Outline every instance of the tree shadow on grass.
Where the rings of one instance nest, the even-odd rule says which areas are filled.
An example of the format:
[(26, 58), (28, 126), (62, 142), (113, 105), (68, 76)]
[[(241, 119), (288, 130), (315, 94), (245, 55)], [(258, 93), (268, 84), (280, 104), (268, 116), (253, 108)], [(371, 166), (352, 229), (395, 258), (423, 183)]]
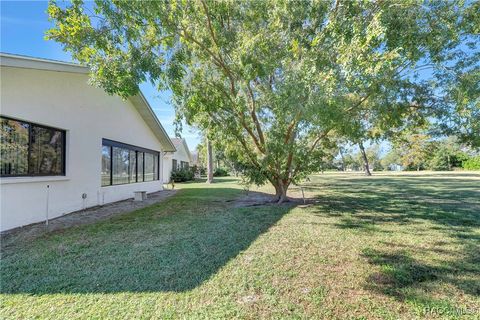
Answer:
[(401, 289), (423, 282), (436, 280), (440, 269), (419, 263), (408, 255), (405, 251), (383, 252), (373, 249), (364, 249), (363, 255), (370, 264), (381, 266), (381, 271), (370, 274), (367, 280), (367, 286), (371, 289), (379, 291), (385, 294), (392, 295), (403, 299)]
[(400, 249), (384, 251), (368, 248), (363, 251), (363, 255), (369, 263), (380, 267), (380, 271), (369, 274), (365, 285), (368, 289), (392, 296), (400, 300), (408, 299), (412, 299), (411, 289), (419, 287), (424, 283), (439, 281), (452, 284), (464, 292), (476, 296), (480, 296), (480, 285), (478, 281), (479, 271), (480, 255), (471, 247), (464, 253), (466, 255), (454, 261), (435, 266), (415, 259), (408, 253), (408, 250)]
[(212, 198), (233, 199), (240, 193), (238, 189), (221, 188), (197, 189), (183, 189), (176, 195), (156, 205), (92, 225), (77, 227), (49, 234), (31, 243), (23, 243), (4, 252), (1, 264), (2, 293), (12, 294), (17, 293), (40, 294), (65, 293), (162, 292), (170, 291), (177, 292), (190, 290), (200, 285), (250, 245), (260, 235), (265, 232), (292, 208), (287, 206), (266, 206), (251, 208), (230, 208), (226, 202), (212, 204)]
[[(316, 202), (312, 207), (312, 212), (316, 215), (329, 218), (329, 224), (339, 229), (348, 229), (358, 231), (360, 235), (367, 234), (375, 235), (380, 232), (405, 233), (416, 237), (426, 235), (427, 240), (440, 232), (445, 238), (439, 239), (454, 246), (455, 250), (451, 252), (444, 249), (441, 244), (418, 247), (409, 246), (403, 243), (398, 243), (381, 241), (375, 248), (367, 248), (362, 254), (369, 264), (379, 267), (379, 271), (371, 273), (366, 282), (366, 288), (401, 300), (410, 299), (429, 302), (423, 297), (410, 295), (415, 289), (427, 290), (430, 283), (445, 282), (470, 295), (480, 296), (480, 233), (480, 188), (477, 180), (459, 179), (440, 179), (428, 177), (420, 177), (380, 178), (365, 178), (343, 179), (332, 184), (326, 180), (326, 184), (318, 183), (317, 188), (324, 188), (324, 195), (318, 196)], [(428, 256), (436, 258), (427, 262), (419, 259)]]
[(365, 233), (369, 233), (378, 232), (388, 233), (388, 231), (382, 230), (378, 228), (375, 224), (368, 221), (363, 221), (359, 219), (353, 219), (349, 217), (344, 217), (339, 220), (339, 222), (334, 224), (337, 228), (342, 229), (350, 229), (360, 231)]

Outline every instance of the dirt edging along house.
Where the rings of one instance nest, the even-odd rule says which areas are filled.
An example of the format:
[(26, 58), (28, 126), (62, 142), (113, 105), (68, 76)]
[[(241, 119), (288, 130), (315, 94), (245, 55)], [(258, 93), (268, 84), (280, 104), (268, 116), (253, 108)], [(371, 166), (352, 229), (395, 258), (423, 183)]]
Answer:
[(88, 84), (88, 68), (75, 64), (0, 53), (1, 77), (1, 105), (0, 196), (1, 208), (0, 231), (47, 220), (71, 212), (130, 198), (135, 191), (153, 192), (162, 190), (164, 154), (176, 151), (175, 147), (144, 97), (141, 93), (126, 100), (106, 94), (103, 90)]

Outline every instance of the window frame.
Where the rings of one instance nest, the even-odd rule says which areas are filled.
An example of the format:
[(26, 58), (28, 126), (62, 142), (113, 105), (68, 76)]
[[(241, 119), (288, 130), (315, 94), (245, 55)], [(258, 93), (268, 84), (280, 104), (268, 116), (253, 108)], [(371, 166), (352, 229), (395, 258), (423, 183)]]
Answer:
[(27, 171), (30, 171), (30, 167), (32, 143), (32, 136), (33, 126), (43, 128), (49, 130), (54, 130), (62, 132), (62, 169), (60, 174), (44, 173), (31, 173), (29, 172), (25, 174), (0, 174), (0, 178), (21, 177), (53, 177), (66, 176), (66, 150), (67, 146), (66, 142), (66, 138), (67, 130), (59, 128), (45, 125), (8, 116), (0, 115), (0, 119), (1, 118), (8, 120), (20, 122), (28, 124), (28, 143), (27, 166)]
[[(155, 172), (156, 173), (154, 169), (155, 165), (155, 160), (154, 160), (156, 155), (154, 153), (148, 152), (143, 152), (143, 161), (144, 165), (143, 170), (143, 176), (144, 182), (150, 182), (155, 181), (160, 179), (155, 179), (158, 177), (158, 173), (156, 178), (155, 176)], [(153, 155), (152, 156), (151, 161), (152, 166), (151, 167), (152, 170), (151, 173), (153, 176), (152, 180), (145, 180), (146, 176), (146, 173), (145, 167), (146, 168), (145, 164), (147, 163), (147, 154)], [(138, 173), (137, 171), (137, 175), (138, 177)], [(148, 174), (150, 174), (150, 172), (147, 173)]]
[[(102, 148), (101, 153), (102, 161), (101, 159), (102, 170), (100, 171), (101, 181), (101, 187), (107, 186), (111, 186), (113, 184), (111, 184), (113, 179), (112, 174), (112, 151), (113, 151), (111, 146), (103, 145), (102, 143)], [(109, 180), (110, 184), (108, 184), (104, 185), (103, 182), (102, 178), (103, 162), (103, 149), (104, 147), (108, 148), (109, 152), (109, 157), (108, 161), (109, 167), (109, 172), (108, 177), (109, 175)]]
[(190, 168), (189, 163), (190, 162), (185, 161), (181, 161), (180, 166), (181, 169), (184, 170), (188, 170)]
[[(129, 144), (109, 139), (102, 138), (102, 147), (106, 146), (110, 148), (110, 184), (106, 185), (101, 185), (101, 187), (111, 187), (130, 184), (149, 182), (160, 181), (159, 169), (160, 171), (160, 151), (158, 151)], [(136, 157), (135, 155), (136, 161), (135, 170), (136, 172), (135, 177), (135, 181), (126, 183), (117, 184), (113, 184), (113, 147), (121, 148), (126, 149), (131, 151), (135, 151)], [(144, 153), (150, 153), (157, 157), (157, 173), (153, 180), (149, 181), (144, 181), (145, 169), (145, 158)], [(142, 162), (142, 166), (143, 170), (141, 175), (142, 179), (139, 179), (140, 176), (138, 171), (139, 167), (139, 160), (143, 161)], [(140, 154), (142, 154), (142, 159), (138, 159)]]
[[(113, 165), (113, 161), (115, 158), (118, 159), (118, 154), (116, 158), (113, 155), (113, 150), (114, 146), (110, 146), (111, 154), (111, 158), (110, 162), (112, 166), (111, 175), (111, 179), (110, 184), (105, 186), (115, 186), (120, 185), (131, 184), (130, 182), (120, 183), (114, 183), (114, 180), (113, 182), (115, 168)], [(127, 167), (127, 181), (129, 178), (130, 160), (128, 154), (128, 163), (126, 167)], [(126, 150), (130, 155), (130, 149), (125, 148), (121, 147), (117, 147), (115, 148), (120, 149), (120, 153)], [(138, 170), (136, 168), (136, 172), (137, 171), (135, 176), (139, 175), (138, 174)], [(121, 153), (119, 157), (123, 159), (122, 154)], [(136, 151), (136, 158), (138, 153)], [(122, 164), (125, 165), (125, 163)]]

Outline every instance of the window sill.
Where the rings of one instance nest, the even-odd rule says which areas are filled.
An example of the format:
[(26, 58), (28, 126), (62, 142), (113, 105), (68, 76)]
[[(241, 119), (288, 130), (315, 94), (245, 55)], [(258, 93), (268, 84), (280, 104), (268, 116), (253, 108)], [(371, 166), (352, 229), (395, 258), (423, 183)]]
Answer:
[(160, 180), (158, 179), (156, 180), (146, 181), (142, 181), (129, 183), (125, 183), (109, 185), (102, 185), (101, 187), (103, 188), (114, 187), (130, 185), (136, 185), (144, 183), (159, 182)]
[(66, 176), (27, 176), (23, 177), (4, 177), (0, 178), (0, 185), (8, 184), (25, 183), (49, 182), (61, 181), (65, 181), (70, 180), (70, 178)]

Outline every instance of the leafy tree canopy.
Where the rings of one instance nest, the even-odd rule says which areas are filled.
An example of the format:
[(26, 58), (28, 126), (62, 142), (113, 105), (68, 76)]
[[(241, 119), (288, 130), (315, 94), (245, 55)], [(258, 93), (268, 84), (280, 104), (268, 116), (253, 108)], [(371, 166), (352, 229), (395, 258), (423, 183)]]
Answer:
[(471, 115), (478, 114), (479, 69), (478, 62), (478, 3), (454, 1), (290, 1), (280, 0), (244, 1), (116, 1), (96, 0), (93, 7), (77, 0), (63, 7), (52, 1), (47, 12), (56, 25), (47, 33), (48, 37), (62, 43), (75, 59), (90, 66), (92, 71), (92, 81), (110, 93), (125, 97), (137, 93), (139, 83), (148, 80), (156, 84), (160, 90), (172, 89), (174, 105), (180, 117), (197, 126), (226, 145), (225, 152), (236, 159), (251, 182), (262, 183), (268, 181), (276, 187), (278, 200), (283, 201), (288, 186), (319, 167), (332, 134), (350, 138), (363, 137), (366, 131), (372, 137), (390, 134), (410, 124), (422, 124), (428, 116), (448, 116), (453, 109), (463, 112), (446, 129), (463, 125), (466, 137), (471, 135)]

